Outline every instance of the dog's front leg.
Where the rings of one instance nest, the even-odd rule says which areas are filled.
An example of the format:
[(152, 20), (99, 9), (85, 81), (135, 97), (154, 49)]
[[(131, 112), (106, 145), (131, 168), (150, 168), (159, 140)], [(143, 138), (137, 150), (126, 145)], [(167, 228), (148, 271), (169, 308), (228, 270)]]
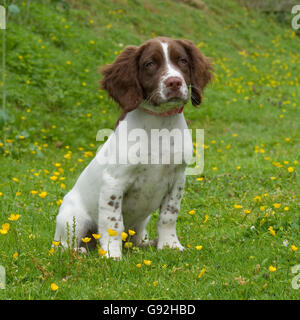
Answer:
[(180, 209), (180, 205), (184, 189), (185, 181), (185, 176), (184, 167), (179, 167), (176, 180), (171, 190), (165, 197), (162, 203), (160, 210), (160, 214), (159, 219), (157, 225), (158, 239), (157, 248), (160, 249), (167, 246), (171, 248), (179, 248), (181, 251), (185, 249), (180, 243), (177, 236), (176, 231), (176, 223), (178, 214)]
[(108, 257), (112, 257), (115, 259), (121, 259), (122, 251), (122, 245), (121, 234), (124, 230), (122, 211), (123, 190), (120, 183), (113, 178), (108, 182), (103, 184), (100, 194), (99, 201), (98, 231), (101, 235), (100, 242), (101, 248), (107, 252), (106, 255)]

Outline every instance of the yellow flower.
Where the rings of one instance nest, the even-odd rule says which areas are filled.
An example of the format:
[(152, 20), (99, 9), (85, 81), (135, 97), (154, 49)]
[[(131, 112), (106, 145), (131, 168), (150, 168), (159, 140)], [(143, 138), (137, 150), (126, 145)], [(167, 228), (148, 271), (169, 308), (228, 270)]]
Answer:
[(273, 204), (274, 208), (278, 209), (279, 207), (280, 209), (281, 204), (277, 203), (275, 203)]
[(203, 246), (201, 245), (197, 245), (195, 248), (200, 251), (201, 249), (202, 251)]
[(18, 178), (14, 177), (12, 179), (13, 181), (18, 182), (20, 180)]
[(52, 176), (51, 175), (50, 180), (55, 181), (59, 178), (56, 176)]
[(251, 212), (251, 210), (247, 209), (245, 209), (244, 212), (246, 214), (250, 214)]
[(158, 282), (159, 281), (154, 281), (153, 284), (153, 286), (157, 286)]
[(298, 250), (298, 247), (294, 246), (296, 245), (291, 245), (291, 250), (294, 252)]
[(195, 210), (192, 210), (188, 212), (190, 215), (194, 215), (195, 214)]
[(205, 224), (209, 219), (209, 217), (206, 213), (204, 221)]
[(277, 268), (273, 266), (269, 266), (269, 270), (270, 272), (274, 272), (278, 269)]
[(4, 229), (0, 229), (0, 234), (4, 235), (8, 233), (8, 230)]
[(290, 173), (294, 172), (294, 167), (289, 167), (288, 170), (289, 174)]
[(135, 266), (138, 268), (141, 268), (141, 263), (139, 263)]
[(111, 235), (112, 237), (117, 235), (118, 233), (118, 232), (110, 228), (107, 230), (110, 237)]
[(56, 247), (60, 245), (60, 242), (58, 241), (52, 241), (52, 244)]
[(198, 276), (198, 278), (201, 278), (204, 274), (206, 271), (205, 267), (204, 269), (203, 267)]
[(32, 195), (36, 195), (38, 192), (34, 190), (32, 190), (30, 192)]
[(88, 42), (92, 45), (96, 44), (95, 43), (95, 41), (93, 40), (91, 40)]
[(242, 207), (242, 205), (234, 204), (234, 208), (237, 209), (241, 209)]
[(54, 248), (51, 248), (48, 253), (49, 257), (50, 256), (54, 253)]
[(4, 193), (0, 192), (0, 196), (3, 196), (3, 194)]
[(133, 245), (133, 243), (131, 242), (125, 242), (124, 245), (125, 248), (128, 249), (132, 247)]
[(41, 198), (45, 198), (46, 197), (48, 193), (45, 191), (44, 191), (40, 193), (39, 196)]
[(202, 177), (200, 177), (195, 180), (199, 181), (203, 181), (204, 178)]
[(62, 182), (61, 187), (63, 190), (66, 189), (66, 185), (63, 183)]
[(133, 230), (130, 230), (129, 228), (128, 232), (130, 236), (136, 235), (134, 234), (137, 233)]
[(152, 262), (153, 261), (147, 260), (145, 260), (143, 261), (145, 265), (150, 266)]
[(87, 237), (81, 239), (82, 241), (82, 242), (86, 243), (90, 242), (91, 238)]
[(253, 198), (254, 202), (261, 202), (262, 198), (261, 200), (261, 196), (256, 196)]
[(268, 229), (271, 235), (274, 236), (276, 235), (276, 233), (272, 226), (271, 225)]
[(121, 234), (121, 238), (123, 241), (127, 241), (126, 240), (128, 236), (129, 235), (125, 232), (122, 232)]
[(265, 210), (265, 206), (260, 206), (260, 211), (264, 211)]
[(18, 251), (17, 253), (16, 251), (13, 255), (13, 259), (17, 259), (19, 255)]
[(52, 291), (57, 291), (58, 289), (58, 285), (54, 284), (56, 283), (51, 283), (50, 287)]
[(20, 218), (20, 214), (14, 214), (12, 213), (8, 219), (8, 220), (12, 221), (16, 221)]
[(102, 249), (103, 248), (99, 248), (98, 251), (99, 255), (103, 256), (106, 255), (107, 251)]
[(71, 65), (71, 61), (68, 60), (66, 63), (67, 65)]
[(9, 231), (10, 227), (10, 224), (9, 223), (6, 223), (2, 224), (2, 229), (8, 231)]
[(284, 206), (284, 210), (287, 211), (289, 210), (289, 207), (286, 206), (285, 208)]
[(94, 239), (98, 240), (101, 236), (100, 234), (93, 234), (91, 235), (95, 238)]

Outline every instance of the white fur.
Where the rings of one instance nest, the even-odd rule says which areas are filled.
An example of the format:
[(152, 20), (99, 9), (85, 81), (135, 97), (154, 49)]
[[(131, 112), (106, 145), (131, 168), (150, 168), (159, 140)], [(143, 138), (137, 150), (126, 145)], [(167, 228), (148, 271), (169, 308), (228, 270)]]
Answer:
[(166, 67), (166, 71), (164, 75), (161, 78), (159, 85), (159, 93), (162, 99), (166, 101), (166, 94), (165, 96), (166, 89), (166, 85), (165, 83), (168, 78), (172, 77), (176, 77), (182, 80), (182, 85), (179, 90), (181, 94), (183, 99), (187, 99), (188, 97), (188, 87), (180, 71), (181, 70), (177, 70), (170, 60), (169, 56), (168, 47), (168, 43), (166, 42), (160, 42), (161, 45), (163, 50)]
[[(149, 239), (146, 230), (146, 226), (152, 212), (157, 209), (161, 209), (157, 227), (158, 237), (157, 248), (161, 249), (166, 246), (174, 248), (184, 249), (176, 236), (176, 221), (179, 210), (185, 182), (185, 173), (186, 163), (180, 164), (100, 164), (98, 160), (102, 158), (105, 152), (112, 156), (115, 143), (110, 137), (96, 156), (85, 169), (79, 177), (74, 187), (64, 198), (57, 217), (55, 240), (60, 241), (65, 248), (68, 244), (74, 236), (76, 240), (76, 246), (79, 247), (81, 238), (85, 237), (87, 231), (92, 229), (101, 234), (100, 243), (101, 248), (107, 251), (107, 256), (121, 259), (122, 241), (120, 236), (121, 232), (131, 229), (135, 230), (136, 234), (133, 239), (136, 245), (148, 244)], [(135, 110), (127, 114), (124, 120), (120, 122), (115, 132), (117, 137), (122, 127), (126, 124), (130, 133), (131, 129), (139, 128), (144, 129), (150, 136), (150, 129), (171, 129), (177, 128), (183, 132), (187, 127), (183, 113), (164, 117), (149, 114), (139, 109)], [(189, 154), (185, 159), (192, 156), (193, 147), (191, 137), (189, 136), (185, 138), (184, 144), (189, 147), (185, 152)], [(110, 228), (117, 231), (118, 235), (113, 237), (109, 236), (107, 230)], [(127, 151), (133, 142), (127, 141)], [(73, 224), (75, 220), (75, 234), (73, 234)], [(117, 145), (117, 151), (121, 151), (122, 147)]]

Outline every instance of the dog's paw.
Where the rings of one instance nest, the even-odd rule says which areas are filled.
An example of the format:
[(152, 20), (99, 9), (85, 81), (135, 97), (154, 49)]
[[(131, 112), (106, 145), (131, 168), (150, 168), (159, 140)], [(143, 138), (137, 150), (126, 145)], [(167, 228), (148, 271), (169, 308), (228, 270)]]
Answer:
[(164, 248), (168, 247), (172, 249), (176, 249), (180, 251), (182, 251), (186, 249), (181, 245), (179, 241), (166, 241), (162, 242), (158, 241), (157, 245), (157, 249), (160, 250)]

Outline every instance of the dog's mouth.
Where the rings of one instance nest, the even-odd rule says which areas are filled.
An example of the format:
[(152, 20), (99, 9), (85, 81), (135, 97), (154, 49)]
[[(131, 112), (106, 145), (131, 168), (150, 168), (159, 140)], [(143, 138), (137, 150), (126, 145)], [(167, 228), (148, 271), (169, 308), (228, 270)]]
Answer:
[(175, 103), (180, 102), (178, 103), (183, 103), (184, 101), (181, 97), (177, 96), (175, 96), (170, 98), (166, 101), (169, 103), (173, 103), (173, 102)]

